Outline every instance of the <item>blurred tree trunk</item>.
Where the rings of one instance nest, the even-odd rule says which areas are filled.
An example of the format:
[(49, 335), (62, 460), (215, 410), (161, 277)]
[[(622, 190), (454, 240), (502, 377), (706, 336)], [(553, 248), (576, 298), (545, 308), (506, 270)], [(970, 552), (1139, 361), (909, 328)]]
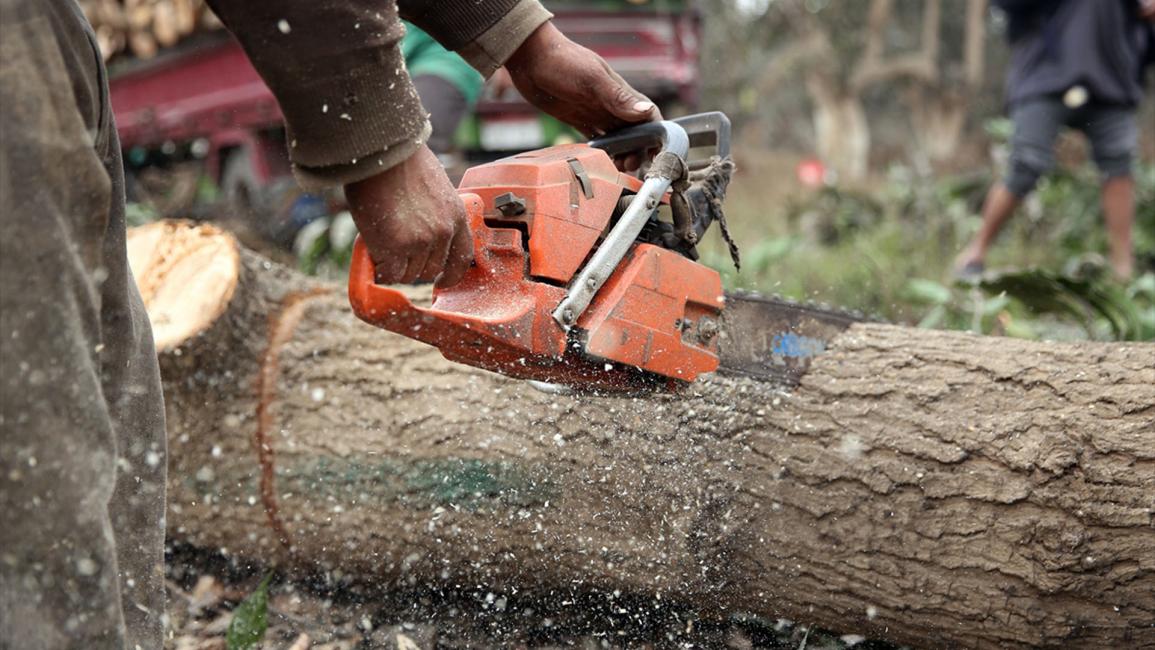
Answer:
[[(929, 69), (932, 73), (910, 88), (906, 94), (912, 125), (920, 152), (930, 163), (940, 163), (950, 159), (957, 150), (966, 126), (971, 100), (983, 85), (984, 77), (987, 0), (967, 0), (964, 33), (963, 57), (961, 75), (953, 68), (944, 72), (943, 66), (936, 64)], [(923, 43), (929, 59), (936, 62), (939, 58), (941, 20), (939, 3), (933, 0), (924, 9)]]
[(660, 601), (716, 615), (737, 612), (796, 620), (924, 647), (1140, 647), (1155, 640), (1155, 496), (1155, 346), (1131, 344), (1049, 344), (877, 325), (856, 326), (839, 338), (792, 391), (746, 378), (712, 376), (679, 395), (603, 397), (544, 394), (518, 382), (447, 362), (434, 349), (360, 323), (351, 316), (342, 286), (319, 285), (243, 250), (235, 263), (229, 247), (198, 247), (225, 256), (224, 266), (196, 257), (186, 270), (217, 268), (204, 279), (177, 272), (185, 243), (157, 256), (153, 271), (134, 263), (139, 282), (156, 288), (170, 278), (184, 287), (228, 283), (211, 321), (160, 352), (170, 430), (170, 538), (267, 562), (334, 570), (386, 585), (458, 586), (617, 598), (623, 607), (652, 607)]
[[(859, 39), (843, 31), (847, 26), (825, 21), (799, 1), (781, 8), (798, 37), (796, 46), (786, 49), (763, 76), (758, 86), (764, 94), (787, 77), (784, 71), (794, 67), (801, 68), (812, 106), (817, 149), (824, 162), (847, 179), (859, 179), (867, 173), (871, 146), (871, 134), (863, 99), (867, 92), (879, 86), (906, 86), (903, 95), (909, 111), (915, 145), (924, 158), (934, 163), (950, 158), (958, 148), (966, 123), (970, 98), (983, 82), (985, 25), (987, 0), (966, 0), (961, 70), (942, 61), (942, 31), (951, 20), (943, 15), (942, 0), (927, 0), (922, 4), (921, 27), (917, 50), (894, 53), (887, 52), (888, 31), (893, 29), (894, 0), (871, 0), (863, 27), (849, 27), (860, 30), (862, 49), (846, 46)], [(841, 11), (850, 14), (853, 8), (842, 6)]]
[(861, 179), (867, 174), (871, 141), (870, 128), (860, 96), (840, 87), (828, 74), (818, 70), (813, 70), (806, 74), (806, 86), (814, 106), (813, 118), (818, 156), (846, 179)]

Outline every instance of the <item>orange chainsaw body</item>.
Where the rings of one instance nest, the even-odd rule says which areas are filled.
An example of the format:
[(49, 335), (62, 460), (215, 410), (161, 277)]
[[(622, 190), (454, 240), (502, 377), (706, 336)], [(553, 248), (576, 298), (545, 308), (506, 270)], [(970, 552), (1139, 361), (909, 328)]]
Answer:
[[(605, 235), (620, 198), (637, 191), (642, 181), (618, 171), (607, 152), (582, 144), (554, 146), (470, 169), (459, 184), (474, 239), (475, 263), (457, 286), (435, 290), (431, 307), (416, 306), (401, 291), (374, 283), (374, 266), (362, 241), (356, 241), (350, 272), (349, 296), (355, 313), (366, 322), (436, 346), (448, 359), (518, 378), (596, 389), (630, 389), (656, 377), (677, 384), (718, 368), (717, 321), (723, 306), (723, 291), (719, 274), (673, 251), (645, 243), (635, 243), (568, 332), (551, 314), (567, 294), (567, 287)], [(498, 209), (503, 194), (521, 201), (516, 210)]]

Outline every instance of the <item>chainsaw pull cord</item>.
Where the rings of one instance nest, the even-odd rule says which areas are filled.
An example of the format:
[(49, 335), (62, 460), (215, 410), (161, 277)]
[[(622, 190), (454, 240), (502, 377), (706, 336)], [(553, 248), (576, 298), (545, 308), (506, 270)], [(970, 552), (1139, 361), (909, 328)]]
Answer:
[(740, 253), (729, 229), (722, 206), (729, 183), (735, 168), (733, 160), (728, 156), (723, 157), (713, 156), (706, 168), (689, 173), (688, 181), (696, 190), (700, 192), (714, 221), (718, 222), (721, 234), (727, 246), (736, 270), (740, 270)]
[(684, 158), (670, 151), (662, 151), (655, 157), (646, 174), (647, 179), (658, 177), (670, 179), (670, 205), (675, 235), (682, 241), (692, 246), (697, 243), (698, 237), (694, 229), (693, 210), (686, 194), (690, 187), (688, 167)]

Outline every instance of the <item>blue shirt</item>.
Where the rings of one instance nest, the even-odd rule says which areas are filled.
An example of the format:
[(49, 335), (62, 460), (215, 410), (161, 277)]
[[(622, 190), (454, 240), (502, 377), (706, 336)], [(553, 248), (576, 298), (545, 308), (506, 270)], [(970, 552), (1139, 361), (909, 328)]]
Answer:
[(995, 0), (1009, 17), (1012, 57), (1007, 82), (1007, 100), (1013, 105), (1038, 96), (1058, 95), (1077, 85), (1085, 86), (1092, 101), (1099, 103), (1134, 106), (1142, 99), (1142, 72), (1153, 47), (1151, 26), (1138, 16), (1138, 3), (1134, 0)]

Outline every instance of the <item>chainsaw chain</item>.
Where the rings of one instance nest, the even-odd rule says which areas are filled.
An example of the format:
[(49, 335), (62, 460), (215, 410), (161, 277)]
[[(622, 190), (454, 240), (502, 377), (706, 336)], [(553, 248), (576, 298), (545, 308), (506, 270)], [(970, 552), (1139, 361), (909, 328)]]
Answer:
[(833, 306), (826, 302), (799, 300), (783, 296), (779, 294), (766, 294), (750, 289), (731, 289), (725, 291), (726, 299), (732, 299), (772, 304), (779, 304), (794, 308), (816, 312), (832, 316), (865, 323), (890, 324), (888, 320), (877, 314), (868, 314), (860, 310)]

